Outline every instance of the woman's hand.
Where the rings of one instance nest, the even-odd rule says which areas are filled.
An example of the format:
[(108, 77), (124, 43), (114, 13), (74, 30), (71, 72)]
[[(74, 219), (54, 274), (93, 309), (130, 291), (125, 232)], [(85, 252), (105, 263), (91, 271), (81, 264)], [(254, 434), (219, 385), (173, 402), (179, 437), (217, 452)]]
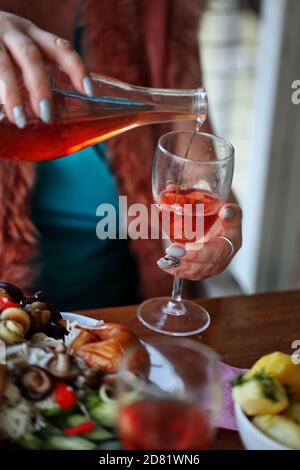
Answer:
[(32, 108), (36, 116), (46, 123), (52, 122), (52, 96), (45, 61), (51, 61), (60, 66), (69, 77), (75, 88), (80, 92), (88, 95), (92, 95), (92, 84), (85, 67), (80, 57), (68, 41), (41, 29), (28, 20), (12, 14), (0, 11), (0, 97), (5, 109), (8, 119), (20, 128), (24, 128), (26, 124), (26, 119), (22, 105), (22, 101), (17, 79), (16, 69), (20, 69), (25, 86), (28, 91)]
[(167, 255), (180, 261), (179, 267), (175, 268), (171, 266), (162, 257), (157, 263), (160, 268), (171, 275), (176, 276), (195, 281), (204, 279), (219, 274), (228, 266), (236, 252), (239, 250), (242, 244), (242, 231), (241, 226), (242, 212), (239, 206), (235, 204), (226, 204), (221, 209), (219, 213), (219, 218), (221, 222), (221, 230), (218, 236), (204, 244), (201, 249), (197, 250), (193, 249), (186, 251), (184, 247), (176, 244), (168, 247), (166, 251)]

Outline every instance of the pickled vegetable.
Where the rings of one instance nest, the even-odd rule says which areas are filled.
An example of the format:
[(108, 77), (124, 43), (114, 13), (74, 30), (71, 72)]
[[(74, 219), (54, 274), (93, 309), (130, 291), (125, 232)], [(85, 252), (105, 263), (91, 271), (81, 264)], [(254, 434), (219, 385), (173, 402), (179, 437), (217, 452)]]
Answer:
[(276, 440), (286, 446), (295, 449), (300, 450), (300, 426), (295, 423), (291, 420), (285, 417), (281, 416), (264, 415), (262, 416), (258, 416), (253, 419), (253, 423), (262, 431), (270, 437)]
[(289, 388), (292, 395), (300, 393), (300, 366), (293, 363), (291, 356), (280, 352), (276, 352), (269, 354), (262, 357), (258, 360), (246, 375), (246, 377), (251, 377), (256, 373), (262, 371), (269, 375), (278, 381), (283, 385), (287, 385)]
[(246, 378), (246, 376), (241, 376), (233, 382), (233, 397), (235, 402), (239, 404), (248, 416), (253, 416), (263, 414), (276, 414), (281, 412), (287, 408), (289, 404), (287, 393), (284, 387), (277, 381), (265, 374), (261, 373), (257, 373), (250, 378)]

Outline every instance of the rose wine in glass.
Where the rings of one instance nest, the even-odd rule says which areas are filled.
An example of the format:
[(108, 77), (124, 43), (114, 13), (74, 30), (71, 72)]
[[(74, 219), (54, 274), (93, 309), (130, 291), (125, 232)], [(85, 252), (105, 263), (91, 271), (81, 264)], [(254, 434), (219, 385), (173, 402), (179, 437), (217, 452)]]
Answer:
[[(216, 235), (218, 227), (218, 212), (229, 196), (234, 168), (234, 149), (228, 141), (212, 135), (195, 131), (193, 132), (170, 132), (159, 139), (153, 163), (152, 180), (152, 186), (154, 201), (159, 210), (160, 217), (164, 235), (174, 242), (183, 244), (187, 250), (197, 250), (202, 248), (205, 241)], [(175, 276), (171, 298), (164, 297), (146, 300), (139, 306), (137, 314), (143, 325), (157, 332), (173, 336), (187, 336), (196, 334), (205, 330), (210, 325), (210, 317), (207, 311), (199, 305), (181, 298), (183, 279)]]
[(208, 450), (214, 439), (216, 422), (219, 406), (220, 394), (218, 376), (218, 358), (214, 352), (206, 347), (190, 340), (183, 340), (179, 343), (175, 343), (169, 339), (163, 341), (156, 339), (145, 345), (149, 353), (150, 359), (150, 366), (148, 375), (144, 376), (134, 374), (128, 365), (130, 361), (130, 356), (134, 350), (129, 351), (122, 362), (117, 379), (117, 393), (119, 406), (118, 427), (119, 433), (123, 446), (126, 450)]
[(51, 79), (54, 111), (54, 118), (52, 123), (46, 124), (40, 121), (32, 112), (28, 95), (20, 78), (20, 87), (28, 125), (23, 129), (19, 129), (6, 118), (3, 106), (0, 103), (0, 137), (1, 143), (0, 158), (15, 160), (32, 161), (40, 161), (53, 159), (74, 153), (84, 148), (109, 139), (121, 133), (143, 125), (181, 120), (197, 120), (200, 124), (204, 122), (207, 116), (207, 97), (204, 89), (186, 90), (156, 89), (135, 86), (98, 74), (90, 74), (93, 83), (94, 97), (89, 97), (81, 94), (73, 89), (69, 79), (59, 68), (49, 66), (49, 75)]
[[(167, 221), (165, 232), (169, 232), (169, 237), (171, 241), (183, 244), (186, 243), (198, 242), (197, 235), (197, 217), (202, 217), (202, 231), (199, 238), (201, 238), (207, 234), (218, 218), (218, 213), (224, 202), (216, 195), (207, 191), (190, 188), (181, 188), (177, 189), (178, 185), (174, 185), (175, 187), (171, 189), (163, 191), (158, 198), (157, 206), (162, 214), (160, 219), (162, 224)], [(193, 238), (186, 238), (185, 224), (189, 224)], [(201, 216), (197, 214), (197, 208), (202, 206)], [(167, 217), (163, 215), (166, 210), (169, 214)], [(190, 210), (185, 211), (186, 206)]]
[(195, 405), (174, 399), (151, 399), (147, 400), (142, 400), (124, 407), (120, 412), (119, 421), (120, 436), (124, 446), (128, 450), (207, 450), (211, 446), (214, 436), (207, 416)]

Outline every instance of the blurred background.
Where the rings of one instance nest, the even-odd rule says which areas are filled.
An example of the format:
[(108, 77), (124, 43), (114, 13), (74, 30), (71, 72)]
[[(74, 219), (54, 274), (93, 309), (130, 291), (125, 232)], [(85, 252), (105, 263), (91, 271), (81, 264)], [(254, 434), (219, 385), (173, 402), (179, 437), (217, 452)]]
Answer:
[(300, 0), (207, 0), (207, 5), (199, 30), (199, 38), (204, 79), (210, 101), (210, 115), (215, 133), (230, 140), (236, 149), (236, 163), (233, 189), (243, 209), (244, 215), (243, 231), (244, 239), (243, 248), (226, 272), (205, 282), (206, 293), (210, 296), (294, 289), (300, 286), (300, 107), (291, 103), (292, 82), (300, 78), (300, 43), (299, 39), (300, 17)]

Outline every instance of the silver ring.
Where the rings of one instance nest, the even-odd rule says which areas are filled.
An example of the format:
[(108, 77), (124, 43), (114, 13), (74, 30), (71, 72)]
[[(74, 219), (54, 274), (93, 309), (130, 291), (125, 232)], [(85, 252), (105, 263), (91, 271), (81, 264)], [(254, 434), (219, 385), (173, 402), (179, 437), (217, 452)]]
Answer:
[(228, 238), (224, 236), (219, 236), (218, 238), (225, 240), (229, 245), (230, 247), (230, 252), (228, 256), (228, 258), (231, 258), (234, 253), (235, 249), (234, 251), (234, 246), (232, 241)]
[(180, 266), (180, 260), (174, 257), (167, 255), (162, 259), (168, 264), (169, 268), (176, 268)]

